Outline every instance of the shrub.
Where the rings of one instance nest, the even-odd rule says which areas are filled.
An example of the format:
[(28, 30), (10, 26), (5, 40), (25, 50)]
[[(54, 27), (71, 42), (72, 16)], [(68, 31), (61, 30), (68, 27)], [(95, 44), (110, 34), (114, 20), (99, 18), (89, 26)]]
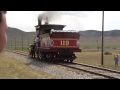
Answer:
[(112, 53), (110, 52), (106, 52), (103, 54), (108, 55), (112, 55)]

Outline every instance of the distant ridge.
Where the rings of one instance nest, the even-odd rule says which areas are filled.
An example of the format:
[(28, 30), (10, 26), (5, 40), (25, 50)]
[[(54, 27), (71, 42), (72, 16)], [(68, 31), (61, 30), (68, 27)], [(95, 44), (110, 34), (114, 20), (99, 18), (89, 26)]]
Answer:
[[(10, 27), (9, 26), (7, 32), (8, 36), (12, 37), (10, 36), (14, 36), (18, 37), (22, 35), (29, 36), (35, 35), (35, 32), (26, 32), (16, 28)], [(84, 31), (80, 31), (79, 33), (84, 36), (95, 37), (97, 36), (101, 36), (102, 34), (102, 32), (101, 31), (93, 30), (86, 30)], [(119, 37), (120, 35), (120, 30), (110, 30), (108, 31), (104, 31), (104, 36), (115, 37)]]
[[(87, 30), (85, 31), (80, 31), (80, 34), (84, 36), (95, 37), (100, 37), (102, 35), (102, 31), (92, 30)], [(108, 31), (104, 31), (104, 36), (111, 37), (120, 37), (120, 30), (112, 30)]]
[[(7, 34), (9, 40), (12, 39), (16, 38), (17, 39), (21, 39), (22, 35), (23, 35), (24, 40), (26, 38), (27, 39), (28, 38), (32, 40), (34, 39), (35, 33), (36, 32), (26, 32), (16, 28), (12, 27), (8, 27)], [(102, 31), (92, 30), (88, 30), (84, 31), (79, 31), (79, 32), (81, 35), (81, 41), (88, 41), (95, 40), (96, 37), (101, 37), (102, 35)], [(120, 30), (112, 30), (108, 31), (104, 31), (104, 37), (107, 38), (107, 40), (111, 41), (109, 39), (113, 39), (114, 41), (114, 37), (115, 38), (119, 39), (120, 37)]]
[(9, 38), (14, 37), (21, 37), (22, 34), (24, 37), (30, 37), (36, 34), (34, 33), (36, 32), (26, 32), (16, 28), (10, 27), (8, 27), (7, 34)]
[[(8, 27), (7, 33), (8, 39), (8, 46), (15, 45), (15, 41), (16, 39), (16, 44), (17, 46), (21, 46), (22, 44), (22, 37), (23, 39), (23, 43), (25, 44), (24, 46), (28, 47), (29, 45), (29, 44), (33, 43), (35, 36), (35, 32), (26, 32), (16, 28), (12, 27)], [(99, 43), (100, 46), (101, 44), (100, 45), (101, 41), (102, 31), (92, 30), (87, 30), (85, 31), (79, 31), (80, 35), (81, 35), (80, 37), (80, 41), (81, 47), (89, 48), (87, 47), (92, 46), (94, 47), (92, 48), (96, 48), (98, 43)], [(116, 44), (119, 46), (120, 38), (120, 30), (112, 30), (108, 31), (104, 31), (104, 40), (105, 44), (109, 43), (110, 44), (107, 46), (105, 47), (109, 47), (109, 45), (113, 45)]]

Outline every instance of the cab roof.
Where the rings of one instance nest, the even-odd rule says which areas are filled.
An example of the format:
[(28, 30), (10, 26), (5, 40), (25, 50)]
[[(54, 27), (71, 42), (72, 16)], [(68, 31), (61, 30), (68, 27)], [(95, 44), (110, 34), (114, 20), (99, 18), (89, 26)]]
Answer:
[(63, 30), (63, 28), (67, 25), (63, 25), (51, 24), (46, 24), (48, 25), (45, 24), (43, 25), (37, 25), (34, 27), (39, 27), (39, 31), (40, 30), (52, 29), (59, 30)]

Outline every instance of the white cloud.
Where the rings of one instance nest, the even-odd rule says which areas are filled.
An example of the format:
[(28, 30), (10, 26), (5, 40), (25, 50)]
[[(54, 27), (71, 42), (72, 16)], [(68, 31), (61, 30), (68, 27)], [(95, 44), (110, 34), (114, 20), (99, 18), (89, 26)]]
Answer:
[[(64, 28), (66, 29), (70, 29), (70, 30), (74, 29), (81, 30), (87, 30), (91, 29), (98, 30), (102, 30), (102, 11), (62, 11), (58, 14), (61, 14), (61, 18), (60, 16), (54, 20), (52, 21), (51, 22), (51, 23), (58, 24), (63, 24), (68, 25)], [(37, 19), (39, 14), (45, 12), (43, 11), (8, 11), (8, 13), (6, 14), (8, 26), (18, 28), (24, 31), (35, 31), (35, 30), (34, 26), (38, 24)], [(118, 29), (120, 29), (120, 11), (105, 11), (105, 30)]]
[(120, 11), (106, 11), (105, 13), (105, 17), (104, 22), (105, 20), (105, 24), (104, 27), (105, 25), (105, 30), (111, 30), (116, 29), (120, 29)]

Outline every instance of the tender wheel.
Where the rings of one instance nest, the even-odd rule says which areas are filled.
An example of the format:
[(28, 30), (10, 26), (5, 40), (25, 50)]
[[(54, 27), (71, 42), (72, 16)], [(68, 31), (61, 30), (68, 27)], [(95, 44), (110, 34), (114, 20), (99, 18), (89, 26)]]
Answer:
[(71, 64), (72, 62), (73, 64), (73, 60), (69, 60)]
[(52, 56), (52, 62), (59, 60), (58, 59), (58, 57), (56, 53), (53, 53)]
[(66, 61), (69, 62), (69, 60)]

